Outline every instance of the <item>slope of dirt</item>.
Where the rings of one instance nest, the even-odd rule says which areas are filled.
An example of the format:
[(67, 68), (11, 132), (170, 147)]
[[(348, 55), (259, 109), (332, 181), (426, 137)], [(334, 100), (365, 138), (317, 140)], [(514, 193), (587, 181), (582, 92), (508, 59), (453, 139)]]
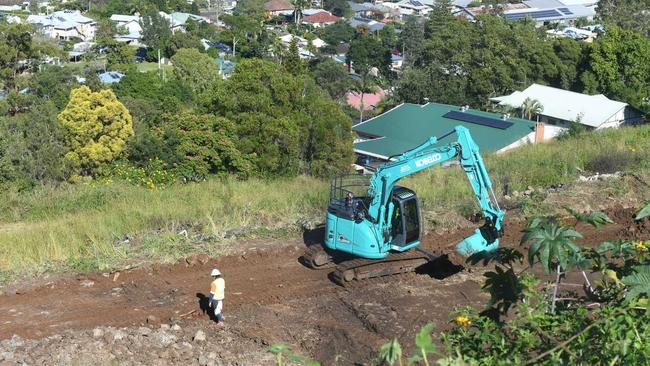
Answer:
[[(248, 250), (240, 254), (188, 264), (164, 265), (109, 274), (98, 273), (73, 276), (0, 296), (0, 349), (0, 360), (25, 361), (29, 364), (115, 363), (150, 364), (150, 356), (167, 364), (267, 364), (271, 361), (263, 351), (269, 345), (280, 342), (291, 344), (296, 351), (318, 359), (325, 365), (347, 365), (366, 362), (372, 358), (380, 344), (391, 338), (412, 339), (418, 329), (427, 322), (433, 321), (437, 331), (447, 329), (453, 310), (466, 306), (482, 306), (488, 297), (480, 291), (485, 267), (475, 267), (465, 270), (438, 261), (423, 267), (416, 273), (370, 280), (344, 288), (335, 285), (328, 278), (328, 270), (309, 270), (297, 260), (305, 249), (302, 241)], [(580, 224), (579, 228), (585, 235), (582, 243), (587, 245), (622, 236), (632, 239), (650, 239), (649, 222), (634, 223), (632, 210), (618, 209), (608, 212), (617, 223), (597, 230)], [(228, 326), (225, 330), (217, 330), (202, 309), (210, 280), (209, 273), (212, 267), (219, 267), (225, 276), (228, 291), (224, 309)], [(473, 231), (460, 230), (452, 233), (426, 236), (423, 246), (430, 251), (449, 253), (457, 242)], [(524, 222), (509, 220), (502, 246), (518, 246)], [(208, 340), (199, 346), (191, 339), (199, 328), (205, 331)], [(82, 358), (85, 349), (98, 348), (94, 359)], [(161, 324), (178, 324), (182, 330), (158, 330)], [(49, 363), (42, 355), (51, 355)]]

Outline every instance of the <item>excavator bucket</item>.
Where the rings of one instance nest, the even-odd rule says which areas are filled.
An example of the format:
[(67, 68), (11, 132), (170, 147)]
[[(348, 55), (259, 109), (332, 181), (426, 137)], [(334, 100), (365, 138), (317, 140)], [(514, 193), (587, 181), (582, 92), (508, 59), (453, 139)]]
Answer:
[(495, 250), (498, 246), (499, 241), (497, 240), (490, 244), (488, 244), (487, 240), (483, 237), (480, 230), (477, 228), (474, 234), (466, 238), (462, 241), (456, 246), (456, 252), (464, 257), (468, 257), (477, 252), (484, 251), (491, 251)]

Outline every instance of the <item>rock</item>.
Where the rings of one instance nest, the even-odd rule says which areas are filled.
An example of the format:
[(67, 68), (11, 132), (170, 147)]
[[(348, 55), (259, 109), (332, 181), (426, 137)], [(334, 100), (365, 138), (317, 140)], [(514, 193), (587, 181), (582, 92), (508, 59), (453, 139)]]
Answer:
[(211, 360), (215, 360), (217, 357), (217, 356), (216, 352), (210, 352), (207, 356), (207, 358)]
[(206, 336), (204, 332), (202, 330), (198, 330), (195, 334), (193, 338), (193, 339), (195, 342), (204, 341), (206, 340)]
[(125, 338), (126, 338), (127, 334), (120, 330), (116, 330), (113, 334), (113, 340), (118, 341), (116, 340), (121, 340)]
[(164, 323), (160, 325), (160, 328), (163, 330), (169, 330), (170, 328), (169, 324), (164, 324)]
[(198, 362), (200, 366), (207, 366), (207, 365), (209, 361), (207, 357), (205, 355), (201, 354), (198, 358)]
[(149, 336), (152, 332), (151, 328), (145, 327), (140, 327), (138, 330), (139, 334), (143, 336)]
[(93, 337), (96, 338), (100, 338), (104, 335), (104, 331), (100, 328), (97, 328), (93, 329)]
[(175, 331), (180, 331), (182, 329), (178, 324), (175, 324), (170, 328)]
[(181, 319), (178, 315), (174, 315), (170, 317), (170, 323), (172, 324), (176, 324), (180, 322), (181, 320)]
[(148, 315), (146, 319), (146, 322), (149, 324), (155, 323), (159, 321), (159, 320), (156, 316), (152, 315)]
[(94, 281), (88, 280), (84, 280), (79, 284), (83, 287), (88, 288), (93, 286), (94, 285)]
[(158, 342), (160, 346), (166, 347), (172, 344), (177, 340), (176, 336), (173, 335), (168, 333), (163, 330), (161, 330), (156, 333), (154, 339), (155, 337), (156, 342)]

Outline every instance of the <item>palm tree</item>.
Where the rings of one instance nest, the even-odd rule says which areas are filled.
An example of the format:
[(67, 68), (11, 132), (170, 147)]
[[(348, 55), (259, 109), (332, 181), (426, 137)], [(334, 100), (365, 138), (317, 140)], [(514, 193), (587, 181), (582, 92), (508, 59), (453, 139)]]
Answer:
[(538, 100), (527, 97), (524, 101), (521, 106), (522, 114), (522, 118), (524, 117), (530, 120), (536, 115), (539, 120), (539, 115), (544, 109), (542, 105)]
[(300, 20), (302, 16), (303, 11), (309, 4), (308, 0), (292, 0), (292, 4), (294, 7), (294, 19), (296, 26), (300, 23)]
[(552, 296), (551, 313), (554, 313), (559, 283), (563, 273), (576, 266), (579, 260), (580, 249), (574, 241), (577, 238), (582, 238), (581, 234), (574, 230), (557, 223), (556, 220), (545, 218), (535, 218), (529, 224), (521, 241), (521, 245), (530, 241), (530, 246), (528, 254), (529, 264), (532, 266), (536, 258), (538, 258), (542, 266), (548, 273), (555, 269), (556, 275)]

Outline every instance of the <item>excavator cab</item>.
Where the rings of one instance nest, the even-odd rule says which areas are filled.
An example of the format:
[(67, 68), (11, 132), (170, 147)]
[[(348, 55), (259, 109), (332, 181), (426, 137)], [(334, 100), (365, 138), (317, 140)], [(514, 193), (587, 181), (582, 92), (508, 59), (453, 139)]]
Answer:
[(391, 201), (394, 207), (391, 219), (391, 227), (390, 232), (392, 240), (391, 244), (395, 246), (401, 247), (412, 244), (419, 241), (421, 236), (421, 214), (419, 201), (414, 191), (404, 187), (396, 186), (393, 190)]

